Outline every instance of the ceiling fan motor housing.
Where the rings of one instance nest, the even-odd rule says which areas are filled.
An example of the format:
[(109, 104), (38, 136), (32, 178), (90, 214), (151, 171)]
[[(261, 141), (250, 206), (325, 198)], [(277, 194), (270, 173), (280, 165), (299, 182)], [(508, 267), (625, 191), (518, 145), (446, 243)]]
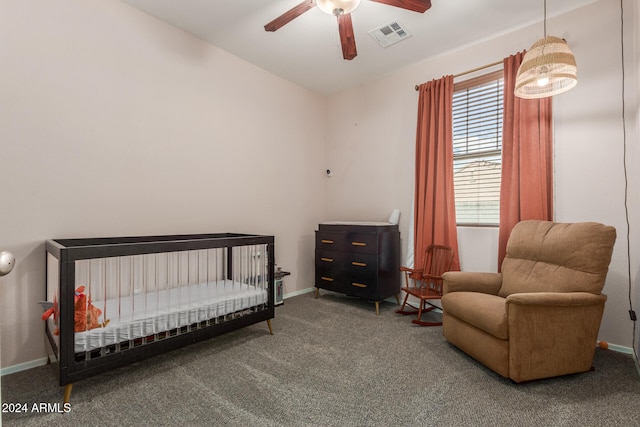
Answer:
[(360, 3), (360, 0), (316, 0), (317, 6), (323, 11), (328, 14), (338, 16), (345, 14), (350, 13), (357, 8)]

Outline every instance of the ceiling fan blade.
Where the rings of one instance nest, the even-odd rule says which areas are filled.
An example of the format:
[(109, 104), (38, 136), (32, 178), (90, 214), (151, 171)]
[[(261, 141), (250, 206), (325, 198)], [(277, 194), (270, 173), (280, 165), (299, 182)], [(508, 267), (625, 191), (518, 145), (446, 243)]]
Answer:
[(371, 1), (380, 3), (400, 8), (417, 12), (422, 13), (428, 10), (431, 6), (431, 0), (371, 0)]
[(267, 31), (272, 32), (277, 30), (302, 14), (316, 6), (315, 1), (313, 0), (306, 0), (299, 4), (283, 14), (278, 17), (264, 26), (266, 32)]
[(343, 58), (346, 60), (351, 60), (357, 56), (357, 51), (351, 16), (350, 14), (342, 14), (337, 16), (339, 31), (343, 54)]

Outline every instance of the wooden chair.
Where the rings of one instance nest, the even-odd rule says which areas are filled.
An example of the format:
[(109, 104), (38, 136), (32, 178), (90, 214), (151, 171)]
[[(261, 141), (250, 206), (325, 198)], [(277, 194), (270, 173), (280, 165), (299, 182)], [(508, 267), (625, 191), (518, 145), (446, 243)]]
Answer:
[[(431, 311), (435, 308), (441, 308), (428, 301), (441, 299), (443, 283), (442, 274), (446, 272), (450, 269), (453, 259), (454, 253), (450, 247), (438, 245), (431, 245), (426, 249), (423, 267), (419, 269), (414, 269), (406, 267), (401, 267), (400, 270), (405, 273), (405, 280), (406, 286), (401, 288), (406, 294), (402, 305), (395, 313), (406, 315), (418, 313), (417, 319), (412, 320), (413, 323), (423, 326), (437, 326), (442, 325), (442, 322), (427, 322), (420, 319), (423, 313)], [(407, 302), (410, 295), (420, 300), (419, 307), (416, 307)], [(409, 311), (405, 310), (407, 305), (415, 310)]]

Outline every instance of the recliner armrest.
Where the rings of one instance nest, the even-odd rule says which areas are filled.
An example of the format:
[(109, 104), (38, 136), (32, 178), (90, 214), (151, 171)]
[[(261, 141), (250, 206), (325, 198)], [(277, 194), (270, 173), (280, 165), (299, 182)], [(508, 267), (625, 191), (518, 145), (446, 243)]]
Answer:
[(534, 379), (587, 371), (591, 367), (601, 320), (607, 295), (582, 292), (557, 293), (553, 292), (541, 292), (539, 293), (517, 293), (509, 295), (505, 300), (509, 339), (509, 377), (518, 382)]
[(476, 272), (446, 272), (443, 275), (444, 288), (443, 286), (443, 294), (451, 292), (478, 292), (497, 295), (502, 283), (502, 273)]
[(538, 292), (534, 293), (518, 293), (512, 294), (506, 297), (506, 303), (510, 304), (550, 306), (582, 306), (602, 304), (608, 298), (603, 294), (597, 295), (585, 292), (566, 292), (561, 293), (551, 292)]

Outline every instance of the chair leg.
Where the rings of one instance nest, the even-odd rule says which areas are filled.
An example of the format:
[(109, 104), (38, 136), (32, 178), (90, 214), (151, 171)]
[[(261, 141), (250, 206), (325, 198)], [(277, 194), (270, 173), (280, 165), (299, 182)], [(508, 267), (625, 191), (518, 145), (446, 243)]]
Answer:
[(442, 322), (427, 322), (416, 319), (414, 319), (413, 318), (412, 323), (422, 326), (441, 326), (442, 324)]
[(401, 307), (397, 310), (396, 311), (397, 314), (408, 315), (412, 315), (416, 313), (418, 312), (416, 310), (412, 311), (406, 311), (405, 308), (406, 304), (407, 306), (407, 302), (409, 295), (407, 292), (406, 294)]
[(421, 301), (419, 313), (417, 319), (413, 319), (411, 323), (417, 324), (421, 326), (441, 326), (443, 322), (426, 322), (421, 320), (421, 315), (424, 313), (429, 312), (436, 308), (435, 306), (432, 306), (425, 309), (423, 308), (427, 304), (426, 301)]

